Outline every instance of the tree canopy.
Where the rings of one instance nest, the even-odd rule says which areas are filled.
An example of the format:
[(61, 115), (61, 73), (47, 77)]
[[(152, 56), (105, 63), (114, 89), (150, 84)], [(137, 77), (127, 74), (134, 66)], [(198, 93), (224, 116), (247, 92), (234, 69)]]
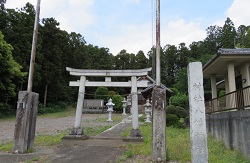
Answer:
[[(149, 47), (149, 52), (145, 54), (139, 49), (137, 54), (129, 53), (123, 48), (118, 54), (112, 54), (107, 47), (99, 47), (96, 45), (88, 44), (84, 37), (80, 34), (75, 32), (68, 33), (68, 32), (60, 29), (60, 23), (54, 18), (44, 18), (39, 24), (39, 29), (34, 79), (33, 90), (39, 93), (40, 102), (54, 103), (59, 101), (72, 102), (76, 101), (78, 89), (74, 88), (68, 86), (69, 80), (79, 80), (71, 75), (66, 71), (66, 67), (85, 69), (141, 69), (149, 67), (154, 67), (155, 58), (155, 47)], [(28, 2), (22, 9), (5, 9), (5, 0), (1, 0), (0, 17), (0, 49), (0, 88), (1, 92), (0, 97), (0, 103), (6, 103), (13, 106), (17, 92), (21, 90), (25, 90), (27, 85), (27, 75), (29, 67), (35, 12), (34, 6)], [(186, 74), (186, 67), (190, 61), (200, 61), (204, 64), (216, 53), (219, 48), (250, 47), (250, 26), (242, 25), (236, 29), (232, 20), (228, 17), (222, 27), (216, 25), (210, 26), (206, 29), (207, 35), (203, 40), (194, 41), (189, 46), (181, 42), (178, 46), (165, 43), (161, 50), (161, 75), (162, 83), (168, 87), (174, 87), (181, 93), (187, 93)], [(128, 89), (122, 88), (109, 89), (123, 95), (130, 92)], [(92, 98), (96, 88), (87, 88), (86, 98)], [(154, 79), (154, 71), (149, 75)], [(105, 79), (99, 78), (92, 79), (98, 81)], [(126, 80), (124, 79), (113, 79), (116, 80)]]

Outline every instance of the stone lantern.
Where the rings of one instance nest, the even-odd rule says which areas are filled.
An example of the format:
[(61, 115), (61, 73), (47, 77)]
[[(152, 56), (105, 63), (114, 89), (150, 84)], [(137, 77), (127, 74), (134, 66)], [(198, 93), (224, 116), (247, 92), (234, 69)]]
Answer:
[(131, 96), (129, 96), (131, 95), (127, 96), (127, 106), (129, 107), (130, 113), (131, 115), (131, 107), (132, 103), (131, 100)]
[(123, 112), (122, 115), (128, 115), (126, 114), (126, 110), (127, 102), (125, 98), (124, 98), (122, 102), (121, 100), (123, 108)]
[(151, 116), (152, 106), (149, 102), (149, 98), (148, 100), (147, 98), (146, 103), (144, 106), (145, 107), (146, 121), (145, 122), (151, 123), (150, 116), (151, 118), (150, 114)]
[(108, 120), (106, 121), (110, 122), (114, 121), (112, 119), (112, 113), (114, 110), (113, 111), (113, 106), (116, 104), (112, 103), (112, 99), (110, 98), (107, 104), (106, 104), (108, 108), (107, 110), (109, 113)]

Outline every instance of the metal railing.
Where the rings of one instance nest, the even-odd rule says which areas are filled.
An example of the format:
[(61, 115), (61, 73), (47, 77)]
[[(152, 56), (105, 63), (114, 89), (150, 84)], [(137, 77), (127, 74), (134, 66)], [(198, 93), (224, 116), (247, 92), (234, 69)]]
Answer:
[(220, 97), (209, 100), (205, 102), (206, 113), (210, 113), (226, 111), (238, 109), (244, 109), (248, 107), (250, 107), (250, 86), (247, 86), (247, 87), (231, 92)]

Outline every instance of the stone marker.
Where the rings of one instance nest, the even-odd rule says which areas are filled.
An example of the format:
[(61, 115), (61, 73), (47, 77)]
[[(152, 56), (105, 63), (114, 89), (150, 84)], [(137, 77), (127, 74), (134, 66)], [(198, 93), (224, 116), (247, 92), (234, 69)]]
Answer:
[(191, 146), (191, 150), (192, 162), (195, 163), (207, 163), (208, 161), (207, 137), (206, 128), (205, 110), (204, 97), (203, 82), (202, 65), (200, 62), (193, 62), (188, 64), (188, 89), (189, 95), (190, 117), (190, 132)]
[(155, 162), (166, 162), (166, 106), (166, 90), (161, 88), (156, 87), (153, 89), (152, 96), (152, 103), (153, 115), (152, 120), (153, 118), (152, 131), (152, 160)]
[(16, 121), (14, 134), (14, 138), (13, 153), (23, 153), (27, 152), (27, 149), (29, 149), (33, 148), (34, 142), (36, 123), (36, 119), (38, 103), (38, 99), (39, 95), (36, 93), (25, 91), (20, 91), (18, 97), (18, 102), (16, 114)]

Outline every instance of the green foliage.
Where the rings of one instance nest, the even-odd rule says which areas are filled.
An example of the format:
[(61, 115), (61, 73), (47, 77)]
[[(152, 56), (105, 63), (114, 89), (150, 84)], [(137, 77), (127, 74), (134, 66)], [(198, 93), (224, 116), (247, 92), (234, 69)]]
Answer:
[(39, 105), (38, 110), (38, 114), (42, 114), (53, 113), (61, 112), (66, 110), (68, 106), (68, 104), (64, 102), (56, 102), (58, 103), (48, 104), (48, 106), (44, 108), (41, 104)]
[(185, 127), (184, 123), (180, 121), (181, 119), (182, 117), (182, 119), (187, 117), (187, 114), (185, 109), (181, 107), (177, 106), (170, 105), (166, 107), (166, 125), (169, 126), (173, 126), (179, 128), (185, 128)]
[(52, 135), (40, 135), (35, 137), (34, 145), (37, 146), (52, 146), (58, 144), (66, 134), (67, 133), (60, 133), (62, 134)]
[(10, 107), (12, 106), (7, 103), (1, 103), (0, 101), (0, 118), (7, 117), (11, 115), (14, 115), (15, 111), (12, 107)]
[(180, 118), (186, 118), (188, 115), (186, 111), (183, 107), (177, 106), (176, 105), (176, 110), (175, 114)]
[(112, 102), (115, 104), (113, 108), (114, 111), (121, 112), (123, 109), (122, 105), (123, 97), (119, 95), (114, 95), (112, 98)]
[(179, 106), (185, 108), (187, 108), (189, 104), (188, 103), (188, 96), (185, 94), (181, 94), (180, 92), (180, 94), (173, 96), (170, 97), (170, 104), (175, 106)]
[(111, 100), (113, 96), (117, 94), (115, 91), (108, 91), (108, 98), (106, 99), (110, 99), (111, 97)]
[(173, 114), (166, 114), (166, 126), (176, 126), (179, 122), (179, 117), (177, 115)]
[(108, 91), (107, 87), (98, 87), (96, 90), (95, 95), (95, 99), (102, 99), (106, 101), (107, 99)]
[(13, 142), (7, 142), (5, 143), (0, 143), (0, 151), (9, 152), (11, 152), (12, 148)]
[(220, 90), (218, 96), (219, 97), (221, 97), (225, 95), (226, 94), (225, 90)]
[(3, 34), (0, 32), (0, 82), (0, 118), (6, 116), (8, 116), (14, 113), (14, 110), (9, 103), (11, 99), (13, 99), (16, 95), (16, 85), (17, 81), (23, 82), (22, 81), (24, 76), (28, 74), (21, 72), (22, 67), (13, 59), (11, 50), (12, 51), (13, 50), (12, 46), (5, 41), (4, 38)]
[[(166, 139), (167, 157), (170, 162), (191, 162), (190, 132), (189, 128), (183, 129), (171, 127), (167, 127), (166, 132)], [(243, 163), (249, 163), (249, 160), (244, 159), (244, 157), (240, 154), (237, 151), (233, 150), (226, 149), (222, 141), (217, 140), (209, 136), (208, 139), (208, 162), (215, 163), (213, 162), (230, 163), (234, 163), (238, 162)], [(147, 124), (143, 125), (140, 125), (139, 129), (142, 131), (142, 134), (144, 138), (144, 143), (136, 144), (131, 144), (127, 145), (128, 151), (131, 151), (132, 156), (133, 155), (141, 155), (145, 157), (150, 157), (151, 155), (152, 143), (152, 124)], [(139, 160), (136, 162), (142, 162), (146, 160), (144, 160)]]
[(178, 89), (176, 88), (171, 88), (169, 89), (173, 91), (173, 96), (180, 94), (179, 93)]

